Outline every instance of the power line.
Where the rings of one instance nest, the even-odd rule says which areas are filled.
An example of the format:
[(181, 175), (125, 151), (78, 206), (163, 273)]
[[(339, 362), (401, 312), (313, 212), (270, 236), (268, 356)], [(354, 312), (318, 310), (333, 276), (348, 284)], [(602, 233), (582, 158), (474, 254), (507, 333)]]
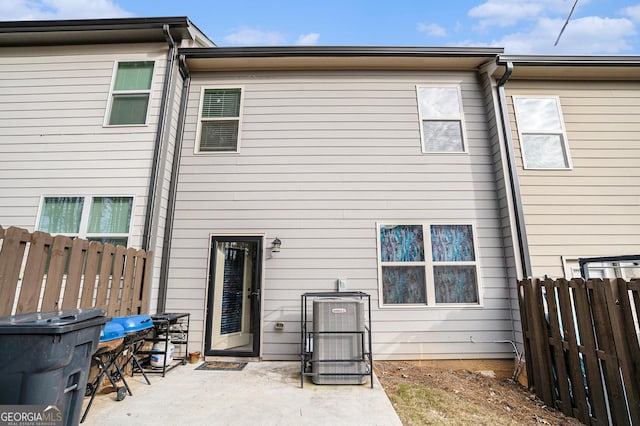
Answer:
[(578, 2), (578, 0), (575, 0), (575, 1), (565, 22), (554, 44), (554, 46), (557, 46), (558, 42), (559, 42), (560, 38), (568, 24), (571, 17), (575, 9)]

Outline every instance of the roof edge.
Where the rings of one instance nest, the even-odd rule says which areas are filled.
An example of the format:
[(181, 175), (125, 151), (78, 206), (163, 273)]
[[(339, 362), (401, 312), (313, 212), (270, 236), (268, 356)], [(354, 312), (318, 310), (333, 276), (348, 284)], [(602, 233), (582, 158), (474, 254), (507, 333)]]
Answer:
[(619, 56), (612, 55), (499, 55), (497, 58), (497, 65), (504, 65), (508, 63), (512, 63), (516, 65), (533, 66), (582, 66), (586, 65), (591, 66), (636, 66), (640, 65), (640, 56), (632, 55), (617, 55)]
[(370, 57), (397, 57), (404, 56), (427, 57), (495, 57), (503, 52), (503, 48), (448, 47), (417, 47), (377, 46), (277, 46), (273, 47), (227, 47), (205, 48), (180, 48), (180, 54), (188, 58), (255, 58), (278, 57), (347, 57), (351, 56)]
[(136, 18), (109, 18), (60, 20), (0, 21), (0, 33), (14, 32), (40, 32), (63, 31), (106, 30), (131, 29), (144, 29), (161, 27), (166, 24), (173, 26), (188, 27), (192, 24), (186, 15), (178, 17), (158, 17)]

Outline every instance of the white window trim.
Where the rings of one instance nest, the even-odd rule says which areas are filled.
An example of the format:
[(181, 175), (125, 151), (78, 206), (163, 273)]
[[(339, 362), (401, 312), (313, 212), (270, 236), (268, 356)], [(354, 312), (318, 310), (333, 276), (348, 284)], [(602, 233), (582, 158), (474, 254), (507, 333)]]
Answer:
[[(513, 95), (512, 97), (514, 110), (518, 133), (518, 142), (520, 147), (523, 169), (534, 170), (573, 170), (573, 165), (566, 130), (564, 116), (561, 106), (559, 96), (549, 95)], [(551, 99), (555, 100), (556, 105), (560, 120), (561, 132), (535, 129), (525, 129), (524, 133), (543, 134), (555, 135), (560, 134), (562, 138), (563, 148), (566, 155), (567, 167), (557, 168), (550, 168), (530, 167), (527, 164), (523, 142), (523, 130), (518, 121), (519, 114), (516, 99)]]
[[(201, 155), (220, 155), (239, 154), (241, 149), (241, 138), (243, 122), (243, 116), (245, 89), (244, 85), (217, 85), (213, 86), (202, 86), (200, 93), (197, 120), (197, 127), (194, 146), (194, 154)], [(200, 151), (200, 139), (203, 121), (227, 121), (234, 117), (224, 117), (202, 118), (203, 102), (205, 90), (210, 90), (213, 89), (240, 89), (240, 100), (238, 122), (238, 133), (237, 137), (236, 150), (232, 151)]]
[[(484, 308), (483, 290), (480, 260), (478, 248), (477, 224), (473, 221), (440, 221), (434, 222), (417, 220), (415, 221), (376, 221), (376, 239), (378, 286), (378, 304), (380, 309), (413, 309), (417, 308), (442, 309), (462, 308), (467, 309)], [(384, 262), (384, 266), (425, 266), (426, 298), (426, 304), (384, 304), (383, 297), (384, 292), (383, 288), (381, 252), (380, 248), (380, 227), (388, 225), (421, 225), (423, 229), (423, 237), (425, 261), (421, 262)], [(441, 265), (475, 265), (478, 297), (478, 303), (435, 303), (435, 287), (433, 271), (433, 267)], [(432, 252), (430, 230), (430, 225), (467, 225), (472, 226), (475, 261), (445, 262), (432, 260)]]
[[(144, 127), (149, 125), (149, 119), (151, 107), (152, 93), (156, 77), (156, 67), (157, 63), (156, 60), (142, 59), (136, 59), (134, 60), (119, 60), (114, 62), (112, 73), (112, 77), (107, 102), (107, 106), (103, 123), (103, 127)], [(109, 124), (114, 95), (118, 95), (119, 94), (148, 94), (149, 98), (147, 108), (145, 119), (145, 123), (135, 124)], [(153, 62), (153, 69), (151, 82), (149, 90), (136, 90), (114, 91), (117, 74), (118, 66), (121, 63), (126, 63), (129, 62)]]
[[(593, 262), (588, 265), (588, 268), (592, 270), (603, 270), (603, 277), (609, 279), (622, 278), (626, 280), (632, 279), (625, 272), (626, 268), (623, 266), (613, 264), (618, 262)], [(577, 276), (573, 276), (572, 270), (579, 267), (579, 258), (583, 258), (594, 257), (592, 256), (561, 256), (563, 266), (564, 276), (567, 280), (574, 278), (578, 278), (581, 276), (579, 272)]]
[[(460, 82), (443, 82), (441, 83), (417, 84), (416, 87), (416, 96), (418, 107), (421, 152), (424, 154), (443, 154), (454, 155), (467, 154), (469, 153), (463, 102)], [(460, 121), (462, 142), (463, 151), (425, 151), (423, 122), (426, 120), (437, 120), (439, 119), (445, 121)], [(423, 117), (419, 91), (420, 88), (457, 88), (459, 107), (459, 117)]]
[[(93, 238), (127, 238), (127, 246), (131, 246), (131, 234), (135, 211), (136, 199), (134, 195), (126, 194), (50, 194), (43, 194), (40, 198), (39, 206), (34, 229), (38, 232), (41, 216), (46, 198), (57, 198), (61, 197), (76, 198), (84, 198), (79, 231), (78, 233), (54, 233), (51, 235), (63, 235), (73, 238), (75, 237), (84, 239)], [(128, 226), (129, 233), (115, 233), (111, 234), (97, 233), (88, 233), (87, 230), (89, 223), (89, 218), (92, 202), (95, 197), (107, 197), (132, 198), (132, 206), (131, 215)]]

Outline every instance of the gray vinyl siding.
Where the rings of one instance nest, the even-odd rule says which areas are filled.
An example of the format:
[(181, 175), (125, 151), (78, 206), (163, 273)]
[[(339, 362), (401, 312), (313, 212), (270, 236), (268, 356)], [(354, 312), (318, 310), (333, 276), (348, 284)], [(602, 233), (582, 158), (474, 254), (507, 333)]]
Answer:
[[(374, 358), (383, 359), (511, 358), (511, 346), (500, 343), (470, 343), (470, 335), (478, 342), (512, 339), (511, 309), (504, 255), (503, 220), (499, 208), (493, 150), (489, 142), (485, 97), (477, 74), (461, 72), (281, 72), (195, 73), (191, 85), (181, 162), (168, 285), (168, 306), (171, 310), (192, 312), (190, 348), (203, 347), (209, 243), (210, 235), (263, 235), (266, 247), (277, 235), (282, 241), (282, 251), (272, 259), (267, 249), (263, 269), (262, 357), (266, 359), (297, 359), (299, 351), (300, 294), (309, 291), (334, 291), (336, 278), (346, 278), (348, 289), (364, 291), (372, 295)], [(442, 308), (378, 308), (376, 221), (469, 222), (476, 224), (479, 269), (484, 299), (483, 307), (450, 309)], [(421, 154), (415, 85), (420, 84), (461, 80), (469, 149), (469, 154)], [(193, 154), (202, 87), (243, 87), (244, 103), (239, 154)], [(274, 330), (275, 321), (285, 323), (284, 331)]]
[[(519, 167), (520, 182), (534, 276), (564, 276), (561, 256), (573, 257), (610, 256), (640, 253), (640, 221), (637, 214), (640, 196), (640, 82), (610, 81), (603, 82), (549, 81), (513, 81), (508, 82), (507, 89), (513, 135)], [(512, 95), (547, 95), (559, 97), (567, 132), (568, 143), (573, 163), (573, 170), (523, 170), (512, 100)]]
[[(118, 45), (0, 48), (0, 171), (0, 223), (3, 227), (17, 226), (34, 231), (41, 195), (133, 195), (135, 200), (129, 246), (141, 247), (149, 177), (166, 61), (167, 44), (123, 44)], [(115, 61), (155, 60), (155, 65), (147, 125), (103, 127)]]

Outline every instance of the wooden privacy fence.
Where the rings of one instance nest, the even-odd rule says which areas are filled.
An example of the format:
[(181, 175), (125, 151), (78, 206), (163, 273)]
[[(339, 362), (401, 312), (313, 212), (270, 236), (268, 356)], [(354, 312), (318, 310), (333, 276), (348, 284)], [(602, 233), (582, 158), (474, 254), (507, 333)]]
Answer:
[(518, 289), (529, 384), (547, 405), (557, 407), (566, 415), (575, 417), (586, 424), (640, 424), (640, 355), (638, 319), (640, 312), (640, 280), (626, 281), (622, 279), (594, 279), (550, 280), (528, 279), (518, 282)]
[(0, 316), (30, 312), (51, 311), (66, 309), (95, 307), (105, 309), (108, 316), (124, 316), (148, 312), (148, 304), (152, 253), (140, 250), (63, 236), (54, 236), (41, 232), (29, 233), (26, 229), (11, 227), (5, 230), (0, 225)]

